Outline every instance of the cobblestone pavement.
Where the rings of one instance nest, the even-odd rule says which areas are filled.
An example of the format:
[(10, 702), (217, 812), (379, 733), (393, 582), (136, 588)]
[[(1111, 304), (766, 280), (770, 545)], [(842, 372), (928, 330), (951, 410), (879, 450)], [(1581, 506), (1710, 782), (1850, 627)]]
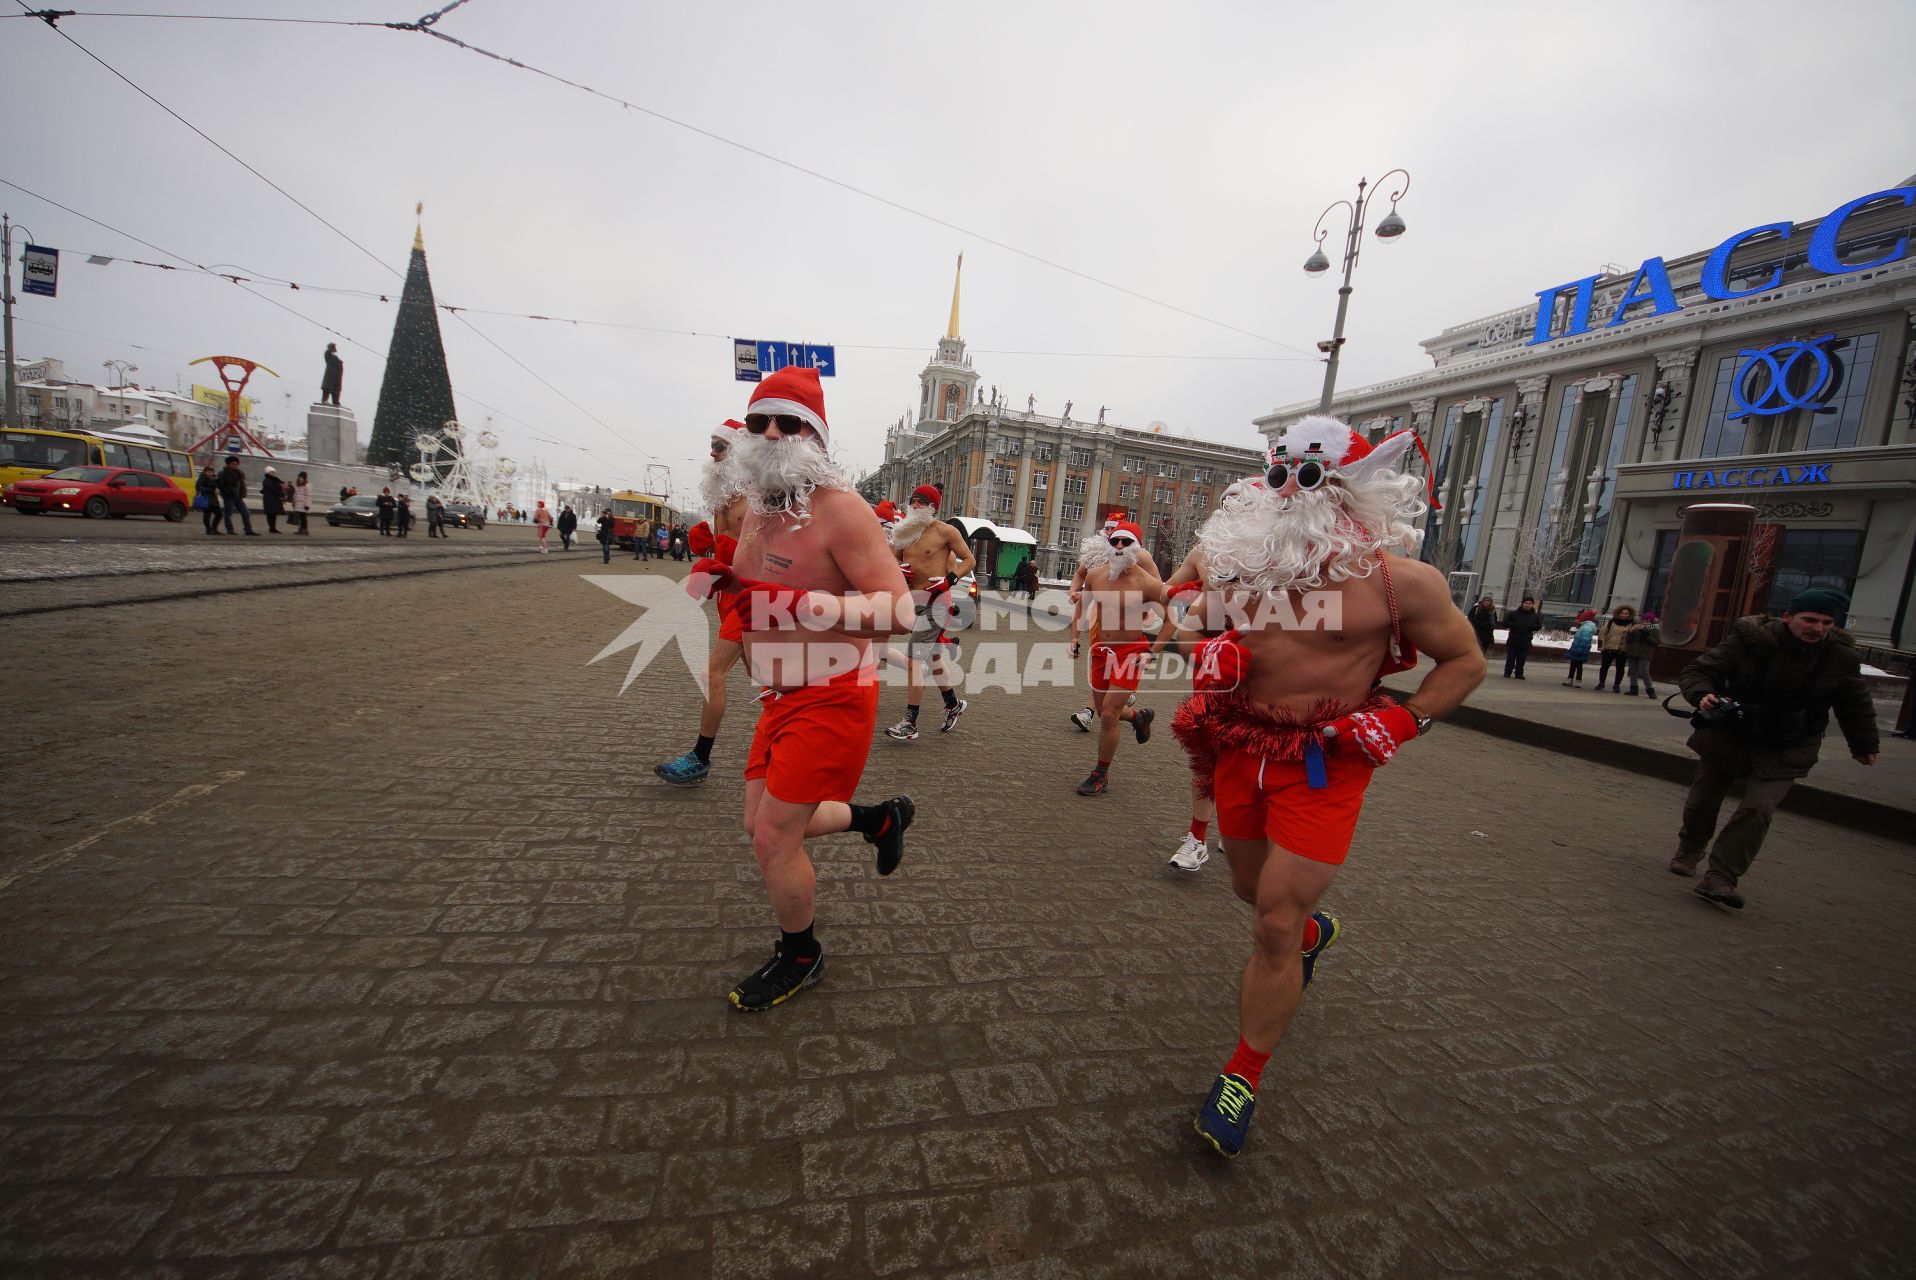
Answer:
[(669, 791), (647, 767), (688, 744), (696, 702), (682, 667), (663, 659), (618, 698), (624, 660), (585, 664), (631, 617), (628, 605), (542, 560), (515, 567), (27, 617), (5, 624), (10, 685), (0, 835), (0, 1273), (10, 1277), (1059, 1276), (1370, 1275), (1903, 1275), (1916, 1225), (1916, 937), (1908, 850), (1780, 815), (1741, 914), (1702, 905), (1664, 868), (1680, 789), (1452, 729), (1410, 746), (1375, 784), (1356, 849), (1328, 902), (1348, 927), (1269, 1070), (1250, 1149), (1225, 1164), (1190, 1134), (1190, 1115), (1235, 1039), (1235, 986), (1249, 931), (1220, 864), (1181, 878), (1163, 866), (1183, 827), (1186, 771), (1170, 736), (1122, 750), (1105, 798), (1075, 797), (1092, 745), (1068, 725), (1069, 690), (979, 696), (956, 734), (874, 746), (866, 794), (910, 790), (920, 807), (903, 869), (881, 882), (856, 839), (818, 842), (826, 981), (766, 1015), (736, 1014), (722, 993), (765, 954), (773, 929), (736, 816), (750, 707), (740, 682), (708, 786)]

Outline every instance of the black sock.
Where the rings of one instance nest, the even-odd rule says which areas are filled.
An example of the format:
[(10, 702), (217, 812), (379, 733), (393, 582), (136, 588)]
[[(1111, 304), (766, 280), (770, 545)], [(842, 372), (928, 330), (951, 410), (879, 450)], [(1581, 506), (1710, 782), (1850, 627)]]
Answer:
[(944, 706), (948, 709), (955, 707), (958, 700), (955, 693), (952, 689), (946, 688), (941, 690)]
[(879, 805), (864, 806), (856, 804), (848, 804), (850, 819), (847, 829), (861, 834), (871, 839), (883, 833), (889, 826), (890, 816), (883, 806)]
[(908, 705), (907, 710), (907, 722), (915, 726), (919, 715), (920, 707), (917, 705)]
[(709, 764), (711, 752), (714, 742), (714, 738), (709, 736), (699, 736), (692, 751), (701, 762)]
[(820, 947), (814, 936), (812, 925), (807, 925), (802, 931), (794, 932), (781, 931), (780, 949), (782, 954), (788, 957), (803, 961), (815, 960), (820, 955)]

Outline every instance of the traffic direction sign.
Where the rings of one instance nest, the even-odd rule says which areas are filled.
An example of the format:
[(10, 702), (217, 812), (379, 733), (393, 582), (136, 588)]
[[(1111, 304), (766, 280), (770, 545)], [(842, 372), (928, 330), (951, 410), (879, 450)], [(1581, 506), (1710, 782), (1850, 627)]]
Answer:
[(759, 382), (764, 375), (789, 366), (814, 368), (821, 377), (836, 376), (835, 346), (775, 340), (734, 339), (735, 380)]

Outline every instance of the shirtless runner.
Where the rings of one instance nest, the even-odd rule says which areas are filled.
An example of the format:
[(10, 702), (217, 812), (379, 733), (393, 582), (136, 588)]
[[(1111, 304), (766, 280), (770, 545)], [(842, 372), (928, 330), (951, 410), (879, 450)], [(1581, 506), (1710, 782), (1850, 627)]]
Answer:
[[(712, 517), (709, 524), (702, 522), (688, 531), (688, 546), (696, 556), (712, 556), (728, 565), (734, 557), (747, 506), (740, 470), (731, 450), (745, 424), (729, 419), (710, 438), (711, 458), (701, 479), (701, 496)], [(742, 654), (742, 627), (734, 597), (722, 594), (715, 598), (720, 620), (719, 635), (708, 656), (706, 692), (695, 746), (676, 759), (655, 766), (655, 775), (674, 785), (694, 785), (707, 780), (712, 747), (726, 710), (726, 678)]]
[(805, 840), (853, 830), (875, 846), (877, 873), (888, 876), (898, 866), (914, 811), (910, 798), (900, 795), (875, 805), (850, 804), (870, 750), (879, 699), (871, 645), (897, 630), (906, 585), (870, 509), (829, 456), (829, 432), (817, 370), (788, 366), (760, 381), (751, 398), (738, 451), (749, 506), (732, 565), (710, 556), (695, 563), (686, 588), (697, 597), (714, 590), (738, 596), (747, 669), (767, 689), (745, 772), (744, 823), (781, 932), (770, 960), (740, 982), (728, 996), (733, 1006), (750, 1012), (770, 1008), (820, 980), (824, 953), (814, 934), (816, 878)]
[(908, 703), (904, 719), (885, 730), (887, 737), (904, 743), (915, 740), (927, 665), (940, 691), (945, 709), (941, 732), (952, 732), (969, 703), (954, 694), (946, 649), (939, 642), (950, 619), (951, 593), (962, 576), (971, 572), (977, 560), (956, 528), (936, 517), (942, 494), (935, 486), (923, 485), (912, 491), (907, 513), (893, 524), (888, 534), (916, 603), (916, 615), (907, 641), (908, 677)]
[[(1072, 631), (1075, 635), (1079, 631), (1084, 601), (1083, 592), (1087, 574), (1094, 568), (1108, 566), (1110, 554), (1109, 535), (1121, 521), (1119, 516), (1113, 515), (1106, 518), (1100, 532), (1084, 539), (1079, 549), (1079, 562), (1070, 583), (1067, 598), (1073, 609)], [(1070, 715), (1070, 721), (1082, 732), (1089, 733), (1098, 717), (1096, 706), (1088, 704)], [(1148, 549), (1140, 548), (1139, 561), (1156, 573), (1160, 571)], [(1100, 637), (1094, 626), (1088, 633), (1088, 640), (1094, 645)]]
[(1087, 574), (1078, 612), (1074, 617), (1071, 651), (1074, 660), (1080, 652), (1079, 628), (1082, 622), (1096, 629), (1097, 638), (1090, 642), (1089, 681), (1100, 725), (1097, 765), (1076, 791), (1081, 796), (1098, 796), (1106, 791), (1109, 767), (1117, 752), (1120, 722), (1129, 722), (1139, 745), (1149, 741), (1155, 712), (1127, 705), (1139, 682), (1150, 641), (1144, 638), (1147, 603), (1165, 604), (1165, 589), (1155, 570), (1142, 561), (1141, 533), (1136, 525), (1122, 521), (1109, 533), (1110, 560)]
[[(1315, 907), (1345, 860), (1371, 776), (1403, 746), (1461, 703), (1484, 676), (1484, 659), (1440, 572), (1392, 551), (1416, 552), (1425, 481), (1393, 469), (1415, 436), (1404, 431), (1373, 448), (1337, 419), (1311, 415), (1289, 428), (1273, 445), (1265, 486), (1230, 499), (1199, 530), (1199, 544), (1211, 585), (1181, 623), (1177, 642), (1194, 656), (1195, 697), (1181, 709), (1173, 728), (1190, 753), (1199, 785), (1216, 795), (1218, 827), (1238, 897), (1253, 906), (1253, 951), (1242, 974), (1239, 1042), (1196, 1117), (1195, 1128), (1220, 1154), (1235, 1156), (1246, 1140), (1262, 1068), (1285, 1033), (1319, 957), (1337, 938), (1341, 924)], [(1437, 661), (1414, 695), (1400, 706), (1376, 688), (1381, 675), (1413, 667), (1418, 648)]]

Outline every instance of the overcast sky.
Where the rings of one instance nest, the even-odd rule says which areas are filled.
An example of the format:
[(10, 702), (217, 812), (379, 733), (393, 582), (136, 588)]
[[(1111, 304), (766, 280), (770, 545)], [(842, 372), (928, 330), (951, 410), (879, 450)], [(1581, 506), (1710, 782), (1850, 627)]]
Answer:
[[(440, 317), (461, 419), (498, 430), (506, 453), (584, 482), (637, 483), (656, 459), (688, 486), (709, 425), (742, 412), (750, 386), (733, 381), (728, 335), (837, 343), (840, 375), (824, 384), (836, 452), (858, 470), (878, 463), (885, 428), (916, 403), (916, 377), (945, 327), (955, 257), (965, 252), (963, 330), (984, 383), (1040, 410), (1142, 426), (1157, 420), (1204, 438), (1256, 445), (1253, 416), (1314, 394), (1323, 374), (1312, 348), (1331, 331), (1336, 281), (1300, 271), (1319, 210), (1394, 165), (1413, 173), (1398, 243), (1368, 242), (1355, 282), (1340, 383), (1349, 388), (1428, 367), (1417, 341), (1600, 267), (1698, 250), (1759, 222), (1811, 218), (1911, 173), (1916, 7), (1902, 1), (1541, 4), (1046, 3), (701, 5), (601, 0), (470, 0), (440, 20), (439, 30), (965, 229), (955, 230), (684, 128), (425, 36), (370, 27), (72, 17), (59, 28), (371, 252), (376, 262), (34, 19), (0, 19), (0, 102), (11, 125), (0, 177), (189, 260), (308, 286), (258, 286), (271, 303), (212, 277), (85, 262), (87, 253), (178, 262), (7, 186), (0, 206), (62, 256), (60, 297), (15, 308), (20, 354), (61, 356), (84, 379), (110, 358), (134, 360), (146, 385), (211, 381), (189, 358), (237, 353), (280, 371), (254, 381), (268, 423), (305, 418), (334, 328), (347, 362), (345, 399), (368, 436), (418, 201), (439, 302), (658, 329), (577, 326), (498, 316)], [(118, 3), (98, 8), (381, 21), (419, 18), (428, 0), (218, 0)], [(1206, 322), (992, 245), (985, 237), (1211, 320)], [(385, 292), (391, 301), (325, 294), (322, 287)]]

